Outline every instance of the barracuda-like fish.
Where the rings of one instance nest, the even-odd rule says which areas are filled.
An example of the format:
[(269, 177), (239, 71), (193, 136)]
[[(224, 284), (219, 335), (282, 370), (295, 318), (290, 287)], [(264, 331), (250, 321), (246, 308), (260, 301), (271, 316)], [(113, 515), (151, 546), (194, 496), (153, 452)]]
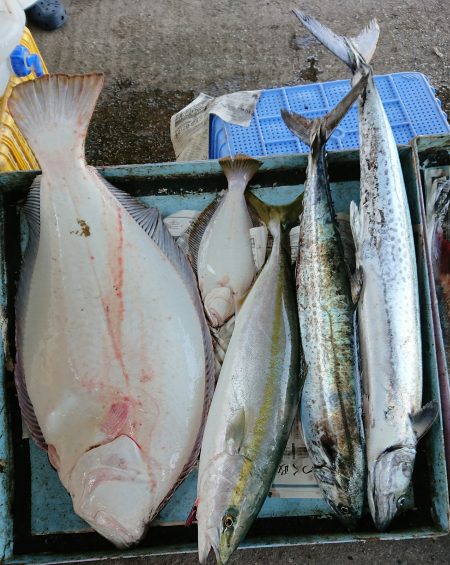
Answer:
[(220, 195), (202, 212), (192, 228), (189, 237), (189, 250), (198, 279), (199, 287), (209, 322), (213, 328), (218, 328), (234, 315), (240, 304), (256, 277), (256, 269), (251, 247), (249, 231), (254, 225), (248, 210), (244, 193), (249, 182), (262, 163), (244, 155), (236, 155), (235, 158), (224, 157), (219, 162), (228, 180), (228, 190)]
[[(421, 408), (422, 396), (422, 363), (418, 282), (413, 235), (407, 197), (398, 153), (393, 134), (372, 77), (369, 76), (368, 84), (359, 102), (359, 122), (361, 186), (360, 208), (353, 202), (350, 210), (353, 237), (355, 241), (357, 269), (353, 285), (354, 295), (358, 300), (358, 316), (363, 378), (364, 414), (368, 476), (368, 502), (375, 526), (384, 531), (404, 504), (406, 493), (411, 481), (415, 458), (417, 441), (431, 426), (438, 412), (438, 403), (433, 401)], [(370, 61), (378, 39), (379, 29), (375, 20), (355, 38), (340, 37), (312, 18), (296, 10), (297, 17), (321, 42), (352, 69), (355, 81)]]
[[(299, 367), (300, 345), (295, 293), (289, 255), (285, 250), (278, 211), (274, 210), (266, 220), (273, 239), (273, 247), (270, 256), (249, 293), (236, 319), (235, 327), (222, 368), (205, 429), (199, 466), (197, 511), (199, 556), (201, 564), (205, 562), (212, 547), (219, 563), (225, 564), (244, 537), (259, 512), (271, 485), (288, 438), (299, 399), (301, 381)], [(299, 207), (296, 202), (294, 217), (298, 217)]]
[(105, 182), (94, 168), (86, 166), (83, 149), (87, 128), (103, 83), (103, 75), (93, 74), (78, 76), (52, 75), (16, 86), (8, 104), (13, 115), (43, 168), (40, 186), (33, 189), (27, 203), (30, 236), (16, 299), (16, 329), (17, 359), (15, 377), (22, 413), (37, 444), (46, 451), (62, 483), (71, 495), (75, 512), (117, 546), (127, 546), (141, 539), (147, 525), (196, 462), (214, 379), (212, 345), (194, 275), (185, 257), (168, 234), (157, 210), (148, 208)]
[(305, 443), (313, 463), (314, 474), (325, 498), (337, 516), (347, 527), (354, 526), (361, 517), (365, 494), (365, 467), (363, 429), (362, 425), (357, 340), (354, 327), (355, 308), (352, 301), (350, 277), (336, 220), (328, 180), (326, 161), (325, 143), (368, 82), (365, 74), (335, 109), (321, 119), (309, 120), (297, 114), (281, 111), (287, 126), (311, 148), (308, 158), (307, 177), (304, 188), (303, 212), (300, 223), (300, 236), (296, 275), (298, 308), (304, 356), (308, 374), (302, 391), (300, 415)]

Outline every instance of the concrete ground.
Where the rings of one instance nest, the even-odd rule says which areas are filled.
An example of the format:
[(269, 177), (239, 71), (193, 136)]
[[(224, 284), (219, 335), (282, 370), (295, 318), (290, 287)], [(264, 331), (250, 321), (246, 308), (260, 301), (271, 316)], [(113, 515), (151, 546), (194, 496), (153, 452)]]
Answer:
[[(106, 85), (93, 120), (87, 145), (88, 160), (95, 165), (166, 161), (174, 159), (169, 133), (170, 116), (188, 103), (201, 91), (213, 96), (239, 90), (264, 88), (349, 77), (347, 69), (328, 53), (303, 29), (289, 11), (298, 4), (290, 0), (259, 0), (210, 2), (199, 0), (64, 0), (71, 19), (63, 29), (50, 33), (32, 29), (49, 69), (73, 73), (101, 70), (106, 73)], [(418, 71), (427, 75), (435, 87), (446, 111), (450, 113), (450, 51), (449, 46), (450, 5), (440, 0), (386, 0), (380, 1), (360, 0), (311, 0), (300, 7), (337, 30), (355, 35), (375, 15), (381, 27), (381, 37), (372, 63), (377, 74), (402, 71)], [(439, 539), (384, 543), (349, 544), (238, 551), (231, 561), (236, 564), (289, 563), (379, 564), (450, 563), (450, 536)], [(195, 555), (182, 555), (139, 560), (127, 560), (126, 564), (185, 565), (198, 563)]]

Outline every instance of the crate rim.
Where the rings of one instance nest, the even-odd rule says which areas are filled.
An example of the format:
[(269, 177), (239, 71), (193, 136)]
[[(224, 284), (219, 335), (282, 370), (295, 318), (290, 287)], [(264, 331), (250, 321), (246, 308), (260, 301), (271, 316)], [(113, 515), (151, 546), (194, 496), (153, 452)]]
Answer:
[[(297, 535), (289, 538), (276, 539), (264, 538), (264, 540), (251, 541), (241, 544), (243, 548), (313, 544), (318, 543), (363, 542), (373, 540), (395, 540), (444, 536), (448, 533), (448, 514), (447, 520), (435, 521), (433, 526), (425, 526), (401, 532), (350, 534), (345, 533)], [(104, 559), (115, 557), (132, 557), (196, 551), (196, 545), (191, 543), (175, 546), (138, 548), (130, 550), (125, 554), (109, 552), (105, 555), (89, 552), (83, 554), (61, 556), (57, 554), (50, 555), (42, 553), (13, 554), (12, 529), (0, 531), (0, 564), (3, 559), (6, 564), (33, 563), (65, 563), (84, 560)], [(123, 179), (131, 175), (132, 179), (167, 178), (181, 178), (195, 173), (201, 176), (220, 175), (221, 169), (218, 160), (178, 162), (97, 167), (100, 173), (109, 180), (113, 181)], [(261, 157), (262, 165), (261, 172), (275, 171), (281, 168), (290, 171), (306, 166), (308, 154), (292, 154)], [(0, 172), (0, 199), (9, 192), (28, 189), (34, 177), (41, 171)], [(11, 483), (8, 473), (0, 473), (0, 522), (8, 523), (5, 517), (12, 520), (10, 501), (4, 499), (4, 493), (10, 490)], [(338, 163), (344, 160), (353, 162), (358, 160), (359, 150), (330, 151), (328, 155), (331, 162)], [(12, 448), (9, 434), (0, 434), (0, 460), (12, 458)], [(6, 308), (6, 276), (3, 259), (0, 263), (0, 307)], [(7, 409), (5, 410), (5, 394), (4, 387), (0, 387), (0, 428), (7, 425)], [(398, 146), (401, 156), (413, 155), (415, 149), (411, 144)], [(435, 136), (420, 136), (426, 137), (450, 139), (450, 135), (440, 134)], [(3, 222), (4, 208), (0, 205), (0, 222)], [(4, 366), (4, 353), (0, 350), (0, 364)], [(448, 491), (443, 486), (445, 499), (448, 504)], [(64, 559), (59, 562), (54, 559)]]

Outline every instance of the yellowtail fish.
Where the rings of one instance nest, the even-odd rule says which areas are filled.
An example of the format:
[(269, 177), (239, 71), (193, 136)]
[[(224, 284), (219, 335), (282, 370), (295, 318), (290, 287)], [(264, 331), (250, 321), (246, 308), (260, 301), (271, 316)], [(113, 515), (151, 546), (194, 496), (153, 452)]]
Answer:
[(338, 518), (348, 527), (354, 527), (361, 517), (365, 495), (365, 465), (357, 339), (354, 322), (355, 312), (351, 293), (350, 276), (336, 219), (328, 179), (326, 160), (325, 143), (365, 86), (368, 77), (367, 73), (331, 112), (320, 119), (310, 120), (292, 112), (282, 111), (283, 118), (287, 126), (311, 148), (308, 158), (307, 177), (304, 188), (303, 212), (300, 222), (300, 237), (296, 274), (298, 309), (304, 356), (308, 374), (302, 391), (300, 415), (305, 443), (313, 464), (313, 472), (325, 498)]
[[(396, 143), (370, 70), (367, 86), (359, 100), (360, 184), (360, 207), (352, 202), (350, 211), (352, 231), (356, 249), (356, 271), (353, 283), (353, 294), (358, 303), (358, 320), (362, 363), (366, 449), (368, 476), (368, 503), (376, 528), (386, 530), (395, 516), (403, 508), (413, 472), (417, 442), (431, 426), (439, 410), (438, 401), (433, 401), (422, 407), (422, 353), (417, 269), (412, 227), (404, 181)], [(378, 39), (379, 29), (375, 19), (356, 37), (339, 36), (312, 18), (296, 10), (297, 17), (322, 43), (352, 69), (354, 84), (372, 58)]]
[[(246, 534), (257, 515), (268, 493), (286, 444), (298, 404), (301, 384), (300, 371), (300, 343), (294, 284), (289, 253), (285, 250), (285, 239), (280, 222), (286, 219), (278, 209), (263, 212), (265, 221), (273, 237), (273, 247), (267, 261), (245, 300), (236, 318), (235, 328), (225, 358), (206, 424), (199, 466), (197, 510), (199, 559), (204, 564), (212, 547), (219, 563), (225, 564)], [(292, 205), (294, 219), (299, 217), (301, 199)], [(266, 208), (253, 197), (251, 203), (259, 213)]]
[(196, 462), (213, 384), (212, 344), (191, 267), (164, 227), (158, 210), (147, 207), (105, 182), (95, 169), (86, 165), (83, 153), (86, 131), (104, 80), (101, 74), (90, 74), (78, 76), (51, 75), (16, 86), (8, 104), (17, 123), (27, 139), (42, 168), (41, 186), (33, 188), (26, 206), (31, 235), (22, 268), (16, 303), (17, 361), (15, 375), (21, 409), (36, 443), (46, 451), (62, 483), (71, 495), (75, 512), (117, 546), (127, 546), (140, 540), (153, 517)]

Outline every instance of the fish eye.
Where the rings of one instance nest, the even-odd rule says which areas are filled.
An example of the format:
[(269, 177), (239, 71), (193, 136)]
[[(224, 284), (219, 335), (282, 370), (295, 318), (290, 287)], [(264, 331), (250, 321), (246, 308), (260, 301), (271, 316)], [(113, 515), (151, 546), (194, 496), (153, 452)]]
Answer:
[(343, 515), (346, 516), (350, 514), (350, 510), (349, 507), (343, 505), (339, 505), (338, 508), (339, 512)]
[(226, 515), (223, 519), (223, 524), (226, 529), (231, 528), (234, 524), (234, 520), (233, 516), (229, 515)]
[(397, 503), (397, 507), (400, 508), (404, 506), (405, 502), (405, 496), (402, 496), (398, 498)]

